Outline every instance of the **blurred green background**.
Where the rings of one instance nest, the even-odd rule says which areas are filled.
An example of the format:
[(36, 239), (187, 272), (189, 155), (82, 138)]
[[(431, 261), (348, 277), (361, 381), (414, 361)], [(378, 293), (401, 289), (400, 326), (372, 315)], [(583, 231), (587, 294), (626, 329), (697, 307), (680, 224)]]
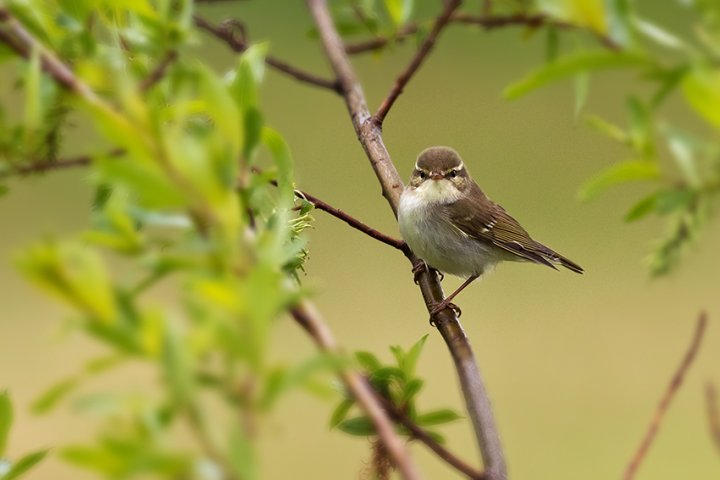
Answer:
[[(650, 281), (643, 259), (664, 227), (657, 219), (626, 225), (621, 215), (643, 193), (638, 186), (618, 187), (588, 205), (576, 201), (577, 187), (599, 169), (626, 155), (621, 148), (591, 131), (575, 116), (571, 81), (547, 87), (511, 104), (501, 99), (501, 89), (544, 60), (543, 41), (512, 28), (490, 32), (452, 26), (389, 115), (384, 128), (386, 144), (404, 178), (408, 176), (418, 152), (429, 145), (444, 144), (458, 149), (476, 180), (492, 198), (504, 205), (536, 238), (586, 267), (584, 277), (525, 264), (506, 264), (461, 294), (462, 319), (490, 391), (513, 478), (595, 479), (618, 478), (644, 432), (659, 399), (688, 344), (700, 309), (708, 310), (711, 322), (700, 355), (683, 385), (640, 472), (638, 479), (715, 478), (720, 474), (720, 457), (710, 438), (703, 393), (705, 381), (720, 381), (720, 330), (714, 321), (720, 306), (717, 284), (719, 226), (713, 223), (677, 272), (666, 278)], [(97, 354), (99, 347), (59, 328), (66, 313), (24, 282), (10, 264), (12, 253), (35, 238), (80, 230), (88, 221), (92, 188), (86, 172), (69, 171), (11, 182), (11, 193), (0, 201), (2, 267), (0, 274), (3, 319), (0, 325), (0, 385), (11, 390), (18, 415), (9, 454), (90, 439), (97, 421), (77, 415), (69, 405), (44, 418), (31, 415), (26, 406), (58, 378), (75, 372), (83, 360)], [(407, 261), (399, 254), (320, 212), (316, 212), (305, 283), (314, 289), (316, 302), (342, 345), (349, 350), (370, 350), (389, 360), (389, 344), (408, 346), (430, 332), (418, 372), (427, 382), (419, 401), (423, 408), (450, 406), (463, 411), (452, 363), (440, 336), (431, 328)], [(296, 162), (298, 186), (392, 235), (398, 235), (396, 224), (352, 129), (342, 101), (334, 95), (298, 83), (269, 70), (263, 92), (264, 114), (289, 142)], [(287, 397), (266, 424), (261, 436), (262, 478), (357, 478), (369, 456), (369, 442), (327, 429), (332, 402), (299, 392)], [(217, 21), (230, 15), (244, 19), (253, 40), (269, 40), (272, 54), (314, 71), (329, 73), (318, 43), (307, 34), (311, 22), (302, 2), (269, 0), (201, 7), (201, 11)], [(370, 54), (353, 59), (372, 107), (378, 104), (415, 46), (411, 40), (378, 56)], [(625, 74), (595, 74), (585, 110), (623, 124), (625, 95), (643, 91), (637, 79)], [(284, 318), (275, 337), (276, 357), (292, 362), (314, 349), (305, 334), (292, 322)], [(157, 382), (153, 374), (132, 366), (85, 388), (132, 392)], [(478, 460), (469, 423), (462, 421), (444, 429), (451, 449), (467, 460)], [(683, 27), (685, 12), (673, 2), (644, 2), (638, 8), (662, 24)], [(51, 459), (29, 474), (30, 479), (82, 479), (94, 477)], [(224, 46), (205, 36), (198, 36), (198, 53), (222, 71), (233, 59)], [(419, 444), (412, 450), (427, 478), (458, 478)], [(693, 115), (672, 100), (663, 113), (674, 120), (695, 126)], [(66, 154), (89, 151), (80, 128), (65, 139)], [(12, 95), (7, 75), (0, 80), (3, 95)], [(157, 301), (172, 301), (171, 292), (157, 291)], [(453, 290), (461, 280), (447, 277), (445, 291)]]

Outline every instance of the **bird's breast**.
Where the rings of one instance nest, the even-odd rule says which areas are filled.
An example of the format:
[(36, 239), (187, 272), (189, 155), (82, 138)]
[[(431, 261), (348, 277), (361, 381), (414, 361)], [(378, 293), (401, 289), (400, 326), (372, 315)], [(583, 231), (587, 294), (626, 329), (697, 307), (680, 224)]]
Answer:
[(398, 212), (398, 219), (400, 231), (403, 238), (414, 252), (433, 267), (447, 273), (465, 277), (475, 274), (481, 274), (498, 261), (494, 248), (490, 245), (470, 237), (454, 226), (446, 214), (443, 206), (428, 202), (415, 190), (407, 189), (401, 197)]

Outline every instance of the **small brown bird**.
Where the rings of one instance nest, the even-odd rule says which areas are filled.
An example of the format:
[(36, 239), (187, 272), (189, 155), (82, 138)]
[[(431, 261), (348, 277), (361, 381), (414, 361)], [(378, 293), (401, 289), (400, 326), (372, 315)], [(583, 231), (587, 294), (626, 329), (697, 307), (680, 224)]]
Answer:
[(429, 148), (420, 153), (408, 185), (401, 196), (398, 212), (398, 218), (401, 235), (414, 253), (420, 257), (430, 266), (442, 272), (463, 277), (467, 279), (458, 289), (433, 308), (431, 316), (452, 305), (451, 300), (468, 285), (500, 261), (529, 261), (555, 268), (560, 265), (577, 273), (583, 273), (582, 267), (551, 249), (532, 239), (525, 229), (499, 205), (488, 198), (469, 174), (457, 152), (449, 147), (438, 146)]

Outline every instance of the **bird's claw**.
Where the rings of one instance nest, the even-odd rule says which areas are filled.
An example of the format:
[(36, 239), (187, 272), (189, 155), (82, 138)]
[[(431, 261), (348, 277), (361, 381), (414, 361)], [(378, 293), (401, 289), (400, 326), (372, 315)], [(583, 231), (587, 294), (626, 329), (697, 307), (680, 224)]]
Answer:
[(455, 314), (458, 318), (462, 315), (462, 311), (456, 304), (449, 302), (443, 301), (438, 303), (433, 306), (430, 312), (430, 325), (434, 327), (435, 326), (435, 316), (439, 313), (447, 308), (449, 308), (453, 310)]
[(412, 270), (414, 282), (416, 285), (419, 284), (419, 277), (422, 273), (428, 269), (427, 265), (423, 260), (419, 260), (418, 262), (414, 264)]
[(428, 266), (423, 260), (419, 260), (418, 262), (414, 264), (412, 270), (414, 282), (416, 285), (419, 284), (419, 277), (424, 271), (435, 272), (439, 277), (440, 281), (444, 280), (444, 274), (438, 270)]

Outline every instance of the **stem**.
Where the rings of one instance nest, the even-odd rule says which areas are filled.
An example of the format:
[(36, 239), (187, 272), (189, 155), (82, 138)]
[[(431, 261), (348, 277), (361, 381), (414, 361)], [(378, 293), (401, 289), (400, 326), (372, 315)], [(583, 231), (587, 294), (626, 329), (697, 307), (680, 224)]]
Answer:
[[(274, 57), (270, 56), (265, 56), (265, 63), (276, 70), (307, 84), (331, 90), (340, 94), (337, 81), (326, 79), (300, 69)], [(225, 43), (234, 51), (238, 53), (244, 52), (249, 46), (244, 39), (243, 36), (239, 37), (234, 34), (231, 28), (220, 26), (216, 26), (200, 16), (196, 15), (193, 18), (196, 26), (206, 31)]]
[(341, 210), (334, 207), (314, 196), (304, 191), (296, 190), (296, 195), (307, 200), (317, 209), (321, 210), (341, 220), (350, 226), (381, 242), (393, 247), (404, 252), (408, 250), (407, 244), (403, 241), (389, 236), (369, 226), (352, 216)]
[(381, 396), (380, 399), (385, 409), (397, 423), (402, 425), (411, 432), (412, 437), (423, 443), (447, 463), (471, 479), (476, 480), (484, 480), (486, 477), (483, 472), (476, 469), (457, 457), (442, 445), (437, 442), (423, 429), (415, 423), (401, 410), (394, 405), (387, 399)]
[(717, 397), (716, 389), (713, 383), (708, 382), (706, 386), (706, 397), (708, 420), (709, 427), (713, 442), (720, 452), (720, 414), (718, 410)]
[[(317, 25), (326, 54), (339, 80), (344, 99), (359, 141), (364, 149), (382, 187), (383, 194), (395, 213), (403, 190), (403, 182), (396, 169), (383, 142), (380, 126), (372, 121), (361, 86), (350, 64), (341, 39), (335, 28), (325, 0), (308, 0), (308, 6)], [(507, 478), (505, 462), (489, 399), (486, 391), (469, 342), (454, 312), (448, 308), (435, 316), (435, 322), (451, 352), (481, 455), (485, 464), (487, 477), (491, 480), (503, 480)], [(428, 311), (443, 299), (443, 293), (437, 275), (427, 271), (418, 275), (419, 283)], [(412, 263), (419, 259), (409, 252), (408, 257)]]
[(671, 380), (658, 406), (643, 438), (638, 448), (629, 463), (623, 476), (623, 480), (629, 480), (633, 479), (648, 450), (655, 438), (664, 417), (672, 400), (682, 384), (683, 380), (697, 353), (706, 329), (707, 317), (703, 311), (699, 316), (693, 338), (687, 351)]
[(450, 20), (451, 14), (461, 5), (461, 0), (449, 0), (441, 14), (436, 19), (430, 32), (406, 68), (399, 76), (396, 80), (391, 90), (374, 115), (374, 119), (378, 124), (382, 124), (389, 111), (407, 84), (425, 60), (432, 49), (440, 33)]
[[(341, 378), (359, 406), (363, 410), (373, 423), (380, 439), (404, 479), (413, 480), (421, 478), (411, 458), (405, 444), (395, 432), (392, 423), (380, 403), (378, 397), (360, 375), (344, 368), (340, 373)], [(332, 353), (338, 353), (339, 349), (328, 326), (324, 322), (315, 308), (310, 302), (304, 301), (291, 309), (291, 313), (295, 319), (308, 333), (315, 341), (321, 351)]]

